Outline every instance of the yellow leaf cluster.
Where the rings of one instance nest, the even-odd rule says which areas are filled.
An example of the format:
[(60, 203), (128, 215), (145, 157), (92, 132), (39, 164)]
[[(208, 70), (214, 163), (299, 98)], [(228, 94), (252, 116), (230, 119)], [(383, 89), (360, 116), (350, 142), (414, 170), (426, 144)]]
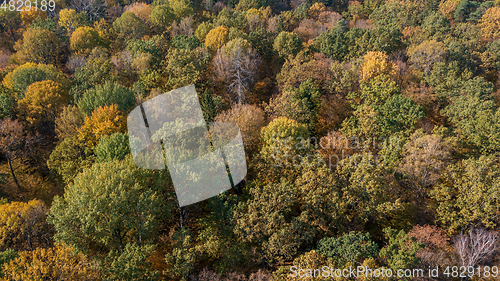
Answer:
[(395, 77), (397, 73), (397, 66), (393, 62), (389, 60), (388, 56), (384, 53), (377, 51), (369, 51), (364, 57), (364, 61), (361, 67), (361, 81), (367, 81), (373, 78), (382, 74), (388, 75), (390, 77)]
[(13, 89), (14, 85), (13, 78), (17, 72), (18, 72), (21, 70), (37, 66), (37, 64), (28, 62), (24, 64), (19, 66), (5, 76), (2, 83), (5, 87), (12, 89)]
[(459, 4), (460, 4), (461, 0), (443, 0), (439, 5), (439, 9), (443, 15), (447, 17), (448, 20), (452, 20), (454, 17), (454, 13)]
[(22, 21), (24, 26), (28, 27), (37, 17), (41, 17), (42, 19), (46, 19), (47, 17), (47, 13), (36, 7), (32, 7), (28, 9), (27, 7), (23, 7), (21, 13), (20, 11)]
[(112, 36), (111, 31), (112, 29), (109, 23), (103, 18), (102, 17), (99, 21), (95, 21), (93, 27), (98, 33), (101, 43), (104, 47), (108, 47), (111, 42), (110, 39)]
[(79, 135), (78, 137), (80, 141), (84, 141), (90, 146), (95, 146), (98, 142), (100, 138), (106, 135), (110, 135), (117, 132), (122, 132), (125, 127), (125, 118), (118, 109), (118, 105), (111, 105), (97, 108), (90, 117), (88, 116), (85, 117), (84, 125), (79, 129), (78, 128)]
[(215, 28), (211, 30), (210, 30), (205, 39), (205, 46), (206, 46), (212, 50), (215, 51), (221, 48), (228, 40), (229, 30), (227, 27), (223, 26), (219, 26)]
[(73, 9), (62, 9), (59, 13), (59, 21), (58, 19), (59, 26), (66, 30), (67, 32), (71, 34), (74, 30), (83, 24), (83, 20), (80, 14), (78, 13)]
[(75, 30), (72, 35), (70, 39), (70, 48), (74, 53), (83, 54), (90, 54), (93, 48), (97, 46), (100, 40), (98, 32), (92, 27), (84, 26), (85, 27), (80, 27)]
[(323, 3), (317, 2), (316, 3), (312, 5), (309, 9), (308, 13), (310, 17), (315, 18), (317, 18), (321, 12), (326, 11), (326, 7)]
[[(39, 222), (30, 218), (38, 208), (43, 211), (47, 211), (43, 203), (39, 200), (34, 199), (27, 203), (21, 202), (13, 202), (0, 205), (0, 247), (11, 247), (18, 243), (23, 243), (23, 237), (28, 227), (36, 228)], [(34, 225), (28, 226), (28, 222)]]
[(249, 19), (253, 17), (258, 17), (262, 18), (263, 16), (262, 12), (260, 10), (253, 8), (252, 8), (248, 10), (245, 15), (246, 18)]
[(92, 262), (82, 253), (76, 253), (75, 249), (69, 246), (63, 244), (59, 244), (55, 247), (49, 248), (38, 248), (32, 251), (26, 251), (20, 252), (19, 256), (13, 260), (8, 264), (4, 265), (3, 270), (6, 280), (20, 280), (27, 281), (50, 280), (100, 280), (99, 276), (99, 272)]
[(483, 37), (487, 39), (495, 39), (500, 37), (500, 7), (492, 7), (487, 10), (480, 20), (478, 26), (481, 30), (482, 34)]
[(60, 111), (67, 102), (69, 98), (68, 94), (61, 84), (50, 80), (46, 80), (44, 81), (36, 82), (28, 86), (24, 98), (20, 99), (18, 103), (20, 110), (25, 116), (27, 121), (33, 124), (45, 121), (54, 121)]

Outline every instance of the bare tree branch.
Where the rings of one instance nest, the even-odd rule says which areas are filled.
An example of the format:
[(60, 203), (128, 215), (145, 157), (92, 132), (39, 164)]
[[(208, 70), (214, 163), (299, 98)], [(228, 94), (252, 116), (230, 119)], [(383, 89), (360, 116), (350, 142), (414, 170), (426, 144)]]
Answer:
[(258, 68), (261, 62), (261, 58), (256, 51), (250, 48), (246, 48), (240, 44), (235, 44), (232, 48), (228, 50), (227, 45), (219, 49), (213, 61), (214, 71), (218, 79), (225, 82), (227, 90), (234, 96), (234, 100), (238, 103), (244, 103), (246, 98), (246, 94), (250, 89), (256, 79)]
[(459, 256), (461, 265), (465, 267), (488, 263), (497, 251), (498, 235), (496, 231), (489, 231), (483, 228), (473, 228), (466, 234), (462, 233), (454, 238), (454, 246)]
[(91, 22), (97, 19), (102, 14), (102, 10), (104, 7), (104, 3), (100, 0), (71, 0), (70, 7), (78, 12), (86, 12), (89, 17), (89, 19)]

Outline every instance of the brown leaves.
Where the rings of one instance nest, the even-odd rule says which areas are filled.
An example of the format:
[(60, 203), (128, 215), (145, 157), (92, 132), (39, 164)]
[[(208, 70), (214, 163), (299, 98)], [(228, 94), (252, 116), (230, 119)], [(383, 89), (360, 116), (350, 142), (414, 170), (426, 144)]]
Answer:
[(17, 120), (12, 120), (7, 118), (0, 121), (0, 153), (14, 153), (15, 150), (17, 150), (24, 139), (24, 130), (22, 124)]
[(265, 124), (265, 116), (263, 110), (257, 106), (253, 105), (236, 105), (231, 109), (227, 111), (221, 113), (215, 118), (215, 122), (228, 122), (236, 124), (241, 131), (242, 136), (244, 145), (251, 151), (256, 151), (260, 142), (260, 133), (261, 129)]

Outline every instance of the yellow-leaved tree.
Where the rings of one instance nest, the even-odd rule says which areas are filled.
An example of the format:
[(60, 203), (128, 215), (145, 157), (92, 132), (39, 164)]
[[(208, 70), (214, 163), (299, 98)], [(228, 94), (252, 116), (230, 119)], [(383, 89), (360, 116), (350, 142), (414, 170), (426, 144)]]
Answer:
[(382, 74), (388, 75), (390, 77), (395, 77), (397, 73), (397, 66), (393, 62), (389, 60), (387, 54), (377, 51), (369, 51), (364, 57), (364, 61), (361, 67), (361, 81), (367, 81)]
[(89, 280), (100, 280), (99, 268), (87, 257), (83, 253), (76, 252), (74, 248), (59, 243), (57, 246), (49, 248), (38, 248), (32, 251), (24, 251), (19, 253), (19, 256), (3, 266), (4, 280), (79, 280), (84, 281)]
[(80, 27), (75, 30), (70, 38), (70, 47), (71, 51), (77, 54), (90, 54), (93, 48), (99, 45), (100, 41), (99, 34), (95, 29), (91, 27), (86, 26), (84, 27)]
[(66, 30), (69, 35), (78, 28), (84, 25), (84, 23), (85, 19), (83, 14), (77, 12), (73, 9), (62, 9), (59, 13), (59, 21), (58, 19), (59, 26)]
[(316, 2), (309, 8), (308, 13), (311, 18), (315, 18), (316, 19), (319, 15), (321, 13), (325, 11), (326, 11), (326, 7), (323, 3), (317, 2)]
[(47, 208), (41, 200), (32, 200), (26, 203), (22, 202), (13, 202), (0, 205), (0, 252), (7, 249), (22, 250), (32, 250), (38, 247), (46, 247), (51, 245), (50, 238), (53, 233), (53, 228), (46, 221)]
[(439, 9), (443, 15), (447, 17), (448, 20), (452, 20), (454, 17), (454, 13), (461, 1), (462, 0), (442, 0), (440, 4), (439, 5)]
[(486, 11), (480, 20), (478, 26), (481, 28), (482, 36), (487, 39), (496, 39), (500, 37), (500, 7), (492, 7), (487, 10)]
[(221, 48), (224, 44), (228, 42), (229, 29), (227, 27), (223, 26), (219, 26), (209, 31), (205, 39), (205, 46), (206, 46), (212, 50), (215, 51)]
[(69, 97), (67, 92), (60, 83), (49, 80), (37, 82), (30, 85), (26, 90), (25, 97), (18, 101), (19, 110), (29, 123), (37, 125), (47, 122), (54, 122), (56, 118), (68, 101)]
[(32, 7), (28, 9), (27, 7), (23, 7), (21, 11), (20, 12), (21, 17), (23, 21), (23, 24), (25, 27), (29, 27), (33, 21), (39, 17), (42, 19), (46, 19), (47, 17), (47, 13), (38, 8)]
[(83, 126), (78, 130), (79, 134), (78, 136), (79, 140), (84, 141), (90, 146), (96, 145), (100, 138), (106, 135), (110, 135), (116, 132), (122, 132), (125, 127), (125, 118), (118, 109), (117, 105), (114, 104), (110, 106), (99, 107), (94, 111), (90, 117), (86, 116)]

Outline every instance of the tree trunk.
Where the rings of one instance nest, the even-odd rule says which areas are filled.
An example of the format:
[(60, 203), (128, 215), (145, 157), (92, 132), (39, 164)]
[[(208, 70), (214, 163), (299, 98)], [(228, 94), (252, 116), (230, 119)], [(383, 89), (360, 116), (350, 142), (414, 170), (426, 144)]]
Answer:
[(10, 170), (16, 185), (20, 191), (24, 191), (23, 187), (22, 189), (15, 175), (14, 170), (12, 166), (12, 162), (9, 156), (7, 156), (7, 158)]
[(179, 209), (180, 215), (180, 224), (181, 228), (184, 228), (185, 224), (185, 212), (184, 207), (180, 207)]
[(9, 28), (10, 37), (13, 39), (14, 43), (16, 43), (16, 40), (14, 34), (13, 29), (14, 28), (10, 27)]

